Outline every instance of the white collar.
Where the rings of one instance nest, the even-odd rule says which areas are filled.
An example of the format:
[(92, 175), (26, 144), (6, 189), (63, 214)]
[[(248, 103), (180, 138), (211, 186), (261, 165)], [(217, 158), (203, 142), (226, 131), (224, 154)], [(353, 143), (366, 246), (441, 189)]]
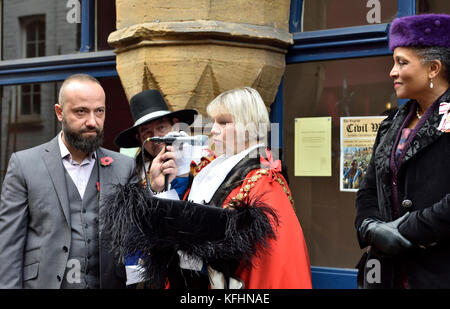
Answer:
[(196, 203), (209, 203), (211, 200), (214, 194), (219, 188), (233, 167), (237, 165), (246, 155), (256, 148), (265, 146), (263, 143), (247, 148), (247, 149), (233, 156), (228, 156), (222, 155), (215, 159), (198, 173), (195, 177), (192, 184), (191, 190), (188, 197), (188, 200)]

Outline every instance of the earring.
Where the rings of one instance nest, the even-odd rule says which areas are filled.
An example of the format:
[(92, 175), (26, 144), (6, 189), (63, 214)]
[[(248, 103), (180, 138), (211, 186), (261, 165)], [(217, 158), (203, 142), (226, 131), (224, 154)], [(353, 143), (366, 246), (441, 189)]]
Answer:
[(430, 88), (433, 89), (434, 87), (434, 85), (432, 79), (430, 79)]

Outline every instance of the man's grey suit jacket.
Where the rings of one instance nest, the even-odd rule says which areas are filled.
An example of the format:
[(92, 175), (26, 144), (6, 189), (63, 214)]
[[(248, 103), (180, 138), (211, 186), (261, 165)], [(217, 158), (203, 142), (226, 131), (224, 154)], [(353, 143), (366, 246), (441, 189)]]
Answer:
[[(70, 249), (71, 241), (70, 213), (64, 169), (58, 143), (58, 138), (56, 137), (48, 143), (29, 149), (12, 154), (3, 184), (0, 205), (0, 288), (60, 288), (65, 271)], [(102, 196), (111, 192), (114, 184), (124, 184), (130, 181), (137, 181), (134, 160), (119, 153), (100, 148), (97, 152), (97, 160), (106, 157), (111, 157), (114, 161), (108, 166), (99, 165), (100, 199), (100, 209), (105, 206), (101, 205)], [(124, 265), (115, 260), (108, 249), (108, 235), (102, 235), (102, 223), (100, 222), (99, 230), (100, 244), (100, 288), (125, 288), (126, 277)]]

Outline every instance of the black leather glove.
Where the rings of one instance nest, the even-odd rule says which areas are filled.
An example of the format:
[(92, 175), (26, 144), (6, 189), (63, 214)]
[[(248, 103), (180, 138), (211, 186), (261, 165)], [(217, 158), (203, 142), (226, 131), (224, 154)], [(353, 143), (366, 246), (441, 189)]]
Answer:
[(362, 223), (360, 229), (361, 236), (371, 245), (375, 246), (379, 250), (388, 255), (397, 255), (413, 247), (413, 244), (399, 233), (398, 226), (408, 217), (409, 213), (406, 214), (392, 222), (385, 222), (370, 218), (365, 219)]

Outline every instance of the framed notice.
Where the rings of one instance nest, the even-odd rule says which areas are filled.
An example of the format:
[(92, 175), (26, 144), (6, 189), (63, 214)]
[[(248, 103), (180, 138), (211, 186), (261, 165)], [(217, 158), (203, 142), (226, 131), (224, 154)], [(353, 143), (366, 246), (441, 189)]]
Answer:
[(331, 117), (316, 117), (312, 118), (295, 118), (295, 176), (331, 176)]
[(365, 174), (372, 155), (372, 148), (381, 122), (387, 116), (378, 116), (374, 117), (340, 117), (340, 139), (341, 143), (340, 150), (341, 155), (340, 160), (340, 191), (357, 192)]

